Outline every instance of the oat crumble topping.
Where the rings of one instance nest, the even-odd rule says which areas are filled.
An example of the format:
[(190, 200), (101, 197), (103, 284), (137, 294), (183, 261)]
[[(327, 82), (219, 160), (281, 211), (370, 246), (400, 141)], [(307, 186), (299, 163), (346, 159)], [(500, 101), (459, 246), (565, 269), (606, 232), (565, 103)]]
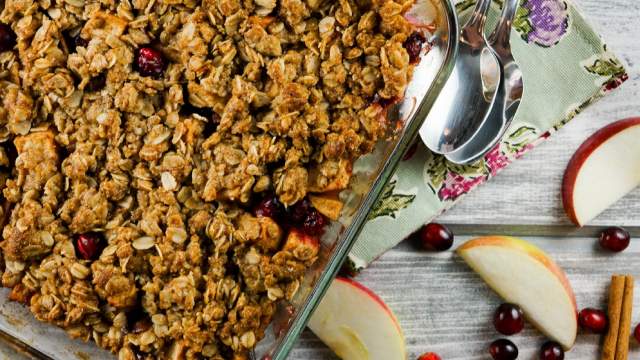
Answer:
[(0, 109), (0, 187), (2, 194), (1, 285), (12, 288), (10, 298), (28, 305), (37, 319), (62, 327), (72, 337), (90, 340), (118, 355), (119, 359), (248, 359), (248, 352), (263, 336), (279, 300), (292, 298), (303, 274), (318, 256), (318, 235), (326, 222), (337, 217), (341, 206), (332, 196), (349, 185), (352, 163), (386, 135), (388, 126), (377, 99), (392, 100), (402, 96), (413, 69), (414, 56), (404, 48), (414, 29), (403, 16), (414, 0), (5, 0), (0, 3)]

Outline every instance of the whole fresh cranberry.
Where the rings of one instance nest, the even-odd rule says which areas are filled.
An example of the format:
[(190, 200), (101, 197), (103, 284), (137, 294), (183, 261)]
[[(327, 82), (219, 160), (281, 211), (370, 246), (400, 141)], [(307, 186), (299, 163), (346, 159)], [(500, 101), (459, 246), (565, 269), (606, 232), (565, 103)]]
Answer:
[(493, 320), (495, 329), (502, 334), (507, 335), (512, 335), (520, 332), (524, 327), (524, 313), (518, 305), (509, 303), (503, 303), (495, 311)]
[(98, 253), (100, 246), (100, 239), (98, 235), (94, 233), (87, 233), (78, 235), (76, 241), (76, 248), (82, 259), (86, 260), (90, 260), (95, 259)]
[(436, 223), (430, 223), (423, 226), (419, 231), (419, 238), (424, 249), (432, 251), (444, 251), (449, 249), (453, 246), (454, 237), (453, 233), (444, 225)]
[(165, 61), (160, 51), (149, 47), (141, 47), (138, 51), (136, 58), (136, 63), (138, 72), (143, 76), (160, 76), (164, 69), (165, 65)]
[(441, 360), (441, 358), (440, 356), (433, 352), (429, 352), (422, 355), (417, 359), (420, 360)]
[(281, 221), (284, 215), (285, 211), (284, 207), (275, 195), (272, 194), (264, 197), (254, 208), (254, 215), (258, 217), (269, 217), (277, 222)]
[(426, 41), (426, 37), (420, 32), (415, 31), (404, 41), (403, 45), (409, 55), (410, 62), (415, 63), (419, 60), (420, 54), (422, 50), (423, 45)]
[(7, 24), (0, 23), (0, 52), (8, 51), (12, 49), (16, 44), (16, 35), (13, 31), (10, 26), (6, 25)]
[(609, 227), (601, 232), (599, 242), (602, 248), (614, 252), (620, 252), (627, 248), (630, 242), (630, 234), (625, 230), (619, 227)]
[(640, 324), (639, 324), (635, 327), (634, 332), (634, 337), (636, 340), (636, 341), (640, 343)]
[(498, 339), (490, 344), (489, 352), (494, 360), (513, 360), (517, 359), (518, 355), (518, 349), (514, 343), (507, 339)]
[(552, 341), (548, 341), (542, 345), (539, 358), (541, 360), (564, 360), (564, 351), (561, 346), (556, 342)]
[(606, 331), (608, 323), (607, 317), (604, 311), (597, 309), (589, 308), (585, 308), (579, 312), (578, 320), (580, 325), (583, 329), (588, 330), (594, 333), (603, 333)]

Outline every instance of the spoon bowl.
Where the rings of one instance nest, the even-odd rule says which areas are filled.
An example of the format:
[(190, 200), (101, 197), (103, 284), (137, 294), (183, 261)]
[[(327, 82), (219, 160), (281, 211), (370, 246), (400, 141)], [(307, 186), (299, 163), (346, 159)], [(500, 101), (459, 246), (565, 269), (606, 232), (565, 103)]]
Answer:
[(494, 101), (501, 74), (499, 70), (498, 62), (492, 49), (488, 46), (484, 37), (484, 27), (491, 0), (479, 0), (469, 20), (460, 31), (458, 52), (452, 73), (439, 96), (420, 131), (420, 136), (429, 149), (436, 153), (445, 154), (456, 150), (473, 138), (485, 120)]
[(494, 148), (504, 135), (515, 115), (520, 104), (523, 91), (523, 81), (522, 72), (512, 55), (509, 40), (513, 18), (519, 4), (519, 0), (506, 0), (503, 8), (500, 21), (488, 40), (500, 64), (503, 75), (503, 79), (499, 85), (494, 102), (494, 105), (490, 111), (485, 122), (476, 134), (468, 143), (456, 150), (445, 155), (449, 161), (459, 164), (468, 164), (476, 161)]

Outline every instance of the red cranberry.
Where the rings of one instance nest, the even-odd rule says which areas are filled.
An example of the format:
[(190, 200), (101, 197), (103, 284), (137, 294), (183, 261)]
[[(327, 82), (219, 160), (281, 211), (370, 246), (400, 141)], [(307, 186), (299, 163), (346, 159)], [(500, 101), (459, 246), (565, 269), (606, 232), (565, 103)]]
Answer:
[(429, 352), (422, 355), (417, 359), (420, 360), (441, 360), (441, 358), (440, 356), (433, 352)]
[(602, 248), (615, 252), (620, 252), (627, 248), (630, 242), (630, 234), (625, 230), (619, 227), (610, 227), (604, 230), (603, 230), (600, 236), (599, 242)]
[(290, 208), (288, 213), (290, 220), (293, 224), (298, 225), (303, 223), (307, 215), (311, 210), (312, 206), (309, 200), (306, 198), (296, 203)]
[(429, 223), (422, 227), (419, 232), (419, 238), (424, 249), (432, 251), (444, 251), (449, 249), (453, 246), (454, 237), (453, 233), (445, 226), (437, 223)]
[(324, 227), (328, 224), (328, 220), (319, 212), (313, 207), (309, 200), (305, 198), (292, 206), (289, 212), (289, 219), (291, 223), (290, 225), (299, 226), (303, 232), (309, 235), (318, 236), (324, 234)]
[(275, 195), (270, 195), (265, 197), (258, 203), (254, 209), (254, 215), (258, 217), (269, 217), (276, 221), (280, 221), (284, 214), (284, 207)]
[(86, 260), (90, 260), (94, 259), (98, 252), (100, 245), (100, 240), (97, 234), (91, 233), (82, 234), (77, 237), (76, 243), (76, 247), (79, 254), (82, 259)]
[(310, 212), (306, 216), (302, 224), (302, 228), (304, 232), (310, 235), (320, 236), (324, 233), (324, 229), (327, 224), (327, 219), (314, 208), (311, 208)]
[(8, 25), (0, 23), (0, 52), (8, 51), (13, 49), (16, 44), (16, 36), (12, 29)]
[(137, 69), (142, 76), (160, 76), (164, 69), (165, 63), (164, 59), (162, 55), (158, 50), (148, 47), (144, 47), (139, 49), (136, 60)]
[(556, 342), (552, 341), (548, 341), (542, 345), (539, 360), (564, 360), (564, 351), (561, 346)]
[(403, 45), (409, 55), (410, 61), (412, 63), (416, 63), (419, 59), (420, 53), (422, 49), (423, 44), (426, 40), (425, 36), (419, 32), (414, 32), (404, 41)]
[(579, 323), (582, 328), (590, 331), (594, 333), (603, 333), (606, 331), (608, 323), (607, 317), (604, 311), (597, 309), (590, 308), (586, 308), (581, 310), (578, 317)]
[(512, 335), (520, 332), (524, 327), (524, 317), (523, 312), (518, 305), (509, 303), (503, 303), (495, 311), (493, 320), (494, 326), (499, 333), (506, 335)]
[(512, 360), (517, 359), (518, 355), (518, 349), (514, 343), (507, 339), (498, 339), (490, 344), (489, 352), (494, 360)]
[(640, 324), (639, 324), (635, 327), (634, 332), (634, 334), (633, 334), (636, 341), (640, 342)]

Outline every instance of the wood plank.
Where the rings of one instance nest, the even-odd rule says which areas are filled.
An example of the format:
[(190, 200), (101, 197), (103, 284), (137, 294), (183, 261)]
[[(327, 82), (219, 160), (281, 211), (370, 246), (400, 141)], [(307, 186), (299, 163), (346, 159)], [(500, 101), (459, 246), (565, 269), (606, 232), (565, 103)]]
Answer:
[[(416, 359), (422, 352), (435, 351), (445, 359), (487, 359), (487, 347), (490, 342), (500, 337), (493, 328), (491, 321), (493, 312), (501, 300), (453, 252), (429, 253), (418, 250), (411, 243), (405, 242), (383, 256), (356, 278), (381, 296), (396, 314), (404, 330), (409, 354), (408, 359)], [(611, 274), (616, 273), (630, 273), (638, 277), (640, 273), (637, 260), (640, 255), (640, 242), (633, 242), (625, 252), (613, 255), (597, 250), (595, 238), (562, 238), (525, 238), (550, 254), (566, 272), (575, 291), (579, 308), (588, 307), (605, 308), (607, 291)], [(334, 359), (328, 350), (311, 333), (306, 332), (290, 359)], [(518, 346), (521, 354), (520, 359), (534, 359), (540, 346), (545, 338), (528, 324), (523, 332), (511, 338)], [(576, 345), (566, 359), (598, 359), (600, 338), (596, 335), (580, 334)], [(633, 344), (630, 359), (640, 357), (640, 349)], [(635, 310), (633, 320), (634, 326), (640, 319), (640, 311)], [(637, 310), (640, 305), (640, 298), (636, 296), (634, 304)], [(456, 241), (456, 245), (470, 238), (465, 236)]]

